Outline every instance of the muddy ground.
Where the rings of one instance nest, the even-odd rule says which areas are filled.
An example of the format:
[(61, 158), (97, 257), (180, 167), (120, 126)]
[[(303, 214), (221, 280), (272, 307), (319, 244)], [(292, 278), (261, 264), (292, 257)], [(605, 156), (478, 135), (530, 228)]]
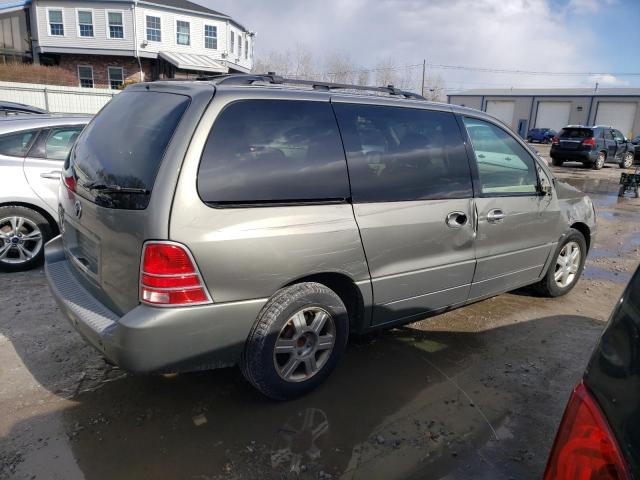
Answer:
[(318, 391), (294, 402), (278, 403), (266, 400), (249, 387), (236, 369), (171, 376), (131, 376), (107, 365), (65, 322), (47, 290), (42, 270), (16, 274), (0, 274), (0, 478), (37, 479), (179, 479), (298, 478), (330, 479), (457, 478), (516, 479), (540, 478), (559, 421), (571, 390), (579, 379), (607, 317), (640, 259), (640, 200), (616, 197), (620, 169), (614, 165), (597, 172), (568, 164), (555, 173), (593, 196), (598, 211), (599, 233), (581, 281), (566, 298), (541, 299), (529, 290), (521, 290), (352, 344), (334, 374)]

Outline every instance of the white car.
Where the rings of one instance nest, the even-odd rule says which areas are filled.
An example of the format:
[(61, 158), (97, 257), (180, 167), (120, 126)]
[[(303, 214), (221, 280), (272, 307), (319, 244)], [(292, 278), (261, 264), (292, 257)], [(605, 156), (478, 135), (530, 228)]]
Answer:
[(34, 267), (42, 263), (45, 243), (58, 234), (57, 216), (57, 197), (61, 171), (65, 160), (76, 139), (91, 117), (76, 115), (23, 115), (0, 119), (0, 270), (7, 271), (23, 270)]

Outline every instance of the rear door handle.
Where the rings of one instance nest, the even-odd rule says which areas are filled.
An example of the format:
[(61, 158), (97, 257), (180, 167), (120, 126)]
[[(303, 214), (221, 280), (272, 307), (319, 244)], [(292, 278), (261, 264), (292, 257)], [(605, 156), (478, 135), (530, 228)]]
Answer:
[(41, 173), (40, 175), (42, 178), (58, 180), (61, 178), (61, 170), (53, 170), (53, 171)]
[(460, 228), (468, 223), (468, 215), (463, 212), (458, 211), (452, 212), (447, 215), (446, 220), (446, 224), (451, 228)]
[(489, 211), (487, 215), (487, 221), (490, 223), (497, 223), (501, 222), (504, 218), (505, 216), (504, 212), (500, 209), (494, 209), (490, 211)]

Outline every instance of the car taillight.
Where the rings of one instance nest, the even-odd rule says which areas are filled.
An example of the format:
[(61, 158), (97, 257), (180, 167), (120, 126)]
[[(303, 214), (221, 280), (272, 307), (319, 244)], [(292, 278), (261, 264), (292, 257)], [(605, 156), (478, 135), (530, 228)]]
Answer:
[(189, 251), (182, 245), (171, 242), (147, 242), (143, 248), (140, 281), (140, 301), (149, 305), (176, 306), (194, 304), (211, 303), (211, 299), (196, 265)]
[(593, 147), (597, 146), (596, 145), (596, 139), (592, 137), (590, 138), (588, 138), (582, 141), (582, 144), (585, 145)]
[(585, 385), (581, 382), (574, 390), (567, 406), (552, 449), (544, 476), (544, 480), (594, 479), (603, 480), (629, 480), (630, 476), (616, 440), (609, 427), (606, 419)]
[(76, 182), (75, 178), (71, 175), (63, 175), (63, 182), (66, 186), (67, 188), (73, 192), (76, 192)]
[(559, 137), (555, 136), (552, 139), (552, 144), (555, 145), (559, 145)]

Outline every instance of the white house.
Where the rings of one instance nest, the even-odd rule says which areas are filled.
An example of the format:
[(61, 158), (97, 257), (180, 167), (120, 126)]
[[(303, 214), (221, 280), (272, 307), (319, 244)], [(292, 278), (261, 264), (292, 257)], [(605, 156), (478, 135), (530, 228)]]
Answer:
[(193, 75), (251, 71), (255, 34), (227, 15), (186, 0), (32, 0), (27, 5), (30, 20), (33, 58), (36, 63), (56, 65), (75, 73), (79, 86), (117, 88), (122, 82), (181, 77)]

